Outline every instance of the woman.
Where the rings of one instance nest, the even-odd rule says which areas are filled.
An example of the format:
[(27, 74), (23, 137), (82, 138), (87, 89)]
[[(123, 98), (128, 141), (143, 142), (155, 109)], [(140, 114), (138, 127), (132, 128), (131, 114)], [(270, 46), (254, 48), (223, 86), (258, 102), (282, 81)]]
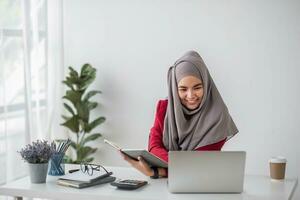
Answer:
[[(159, 101), (158, 103), (154, 125), (151, 129), (149, 137), (149, 141), (148, 150), (153, 154), (168, 162), (168, 151), (207, 151), (209, 150), (220, 151), (225, 142), (237, 133), (238, 130), (231, 117), (226, 106), (221, 97), (211, 77), (207, 68), (200, 55), (194, 51), (189, 51), (176, 61), (174, 65), (168, 70), (168, 99)], [(150, 168), (148, 164), (140, 157), (138, 161), (134, 160), (123, 154), (121, 154), (125, 160), (129, 162), (134, 167), (147, 176), (154, 178), (163, 177), (167, 177), (167, 169), (161, 168)]]

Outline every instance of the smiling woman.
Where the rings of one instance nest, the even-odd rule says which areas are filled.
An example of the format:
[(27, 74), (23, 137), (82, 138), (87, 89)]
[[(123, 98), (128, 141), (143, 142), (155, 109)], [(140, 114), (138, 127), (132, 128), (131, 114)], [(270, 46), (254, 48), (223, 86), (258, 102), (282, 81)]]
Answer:
[[(182, 56), (168, 71), (168, 83), (169, 91), (168, 100), (160, 100), (157, 107), (155, 122), (150, 132), (148, 150), (155, 155), (168, 162), (168, 151), (207, 151), (211, 150), (220, 151), (226, 141), (236, 134), (238, 130), (230, 115), (226, 106), (213, 81), (205, 64), (199, 54), (194, 51), (189, 51)], [(148, 164), (141, 158), (137, 161), (131, 159), (125, 155), (122, 155), (131, 165), (146, 175), (155, 178), (167, 176), (167, 170), (163, 168), (150, 168)]]

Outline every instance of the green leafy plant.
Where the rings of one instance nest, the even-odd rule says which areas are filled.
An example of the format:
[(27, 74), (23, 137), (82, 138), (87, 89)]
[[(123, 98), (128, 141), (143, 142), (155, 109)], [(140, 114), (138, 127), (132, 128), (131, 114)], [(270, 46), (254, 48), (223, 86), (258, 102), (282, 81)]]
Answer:
[(105, 117), (100, 116), (93, 120), (90, 120), (90, 112), (98, 106), (98, 103), (89, 99), (102, 91), (97, 90), (86, 91), (87, 89), (92, 83), (96, 77), (96, 69), (89, 64), (84, 64), (81, 69), (80, 75), (76, 70), (69, 66), (69, 74), (63, 82), (68, 88), (64, 97), (62, 98), (66, 100), (66, 102), (62, 104), (69, 114), (68, 116), (62, 115), (65, 121), (62, 125), (66, 127), (72, 132), (76, 135), (76, 141), (72, 141), (70, 146), (75, 150), (76, 154), (76, 160), (66, 156), (66, 162), (71, 163), (77, 164), (83, 162), (90, 162), (94, 160), (94, 158), (90, 156), (97, 151), (97, 148), (93, 148), (86, 145), (88, 142), (93, 141), (101, 137), (101, 133), (92, 133), (93, 129), (105, 121)]

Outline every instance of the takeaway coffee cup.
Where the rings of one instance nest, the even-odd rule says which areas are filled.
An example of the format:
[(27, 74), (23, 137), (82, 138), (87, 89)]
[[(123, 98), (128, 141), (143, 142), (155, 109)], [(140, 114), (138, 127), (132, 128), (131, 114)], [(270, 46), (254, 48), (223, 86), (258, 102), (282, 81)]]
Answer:
[(276, 157), (272, 157), (269, 161), (270, 171), (270, 175), (271, 179), (276, 180), (281, 180), (285, 178), (285, 172), (287, 160), (283, 157), (282, 156), (278, 156)]

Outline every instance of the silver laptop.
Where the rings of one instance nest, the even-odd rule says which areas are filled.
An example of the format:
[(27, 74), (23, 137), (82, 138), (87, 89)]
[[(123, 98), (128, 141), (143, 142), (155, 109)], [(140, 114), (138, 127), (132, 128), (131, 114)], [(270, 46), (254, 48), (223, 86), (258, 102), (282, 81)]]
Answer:
[(169, 154), (168, 179), (168, 187), (170, 192), (175, 193), (240, 193), (243, 191), (244, 175), (246, 152), (242, 151), (170, 151)]

